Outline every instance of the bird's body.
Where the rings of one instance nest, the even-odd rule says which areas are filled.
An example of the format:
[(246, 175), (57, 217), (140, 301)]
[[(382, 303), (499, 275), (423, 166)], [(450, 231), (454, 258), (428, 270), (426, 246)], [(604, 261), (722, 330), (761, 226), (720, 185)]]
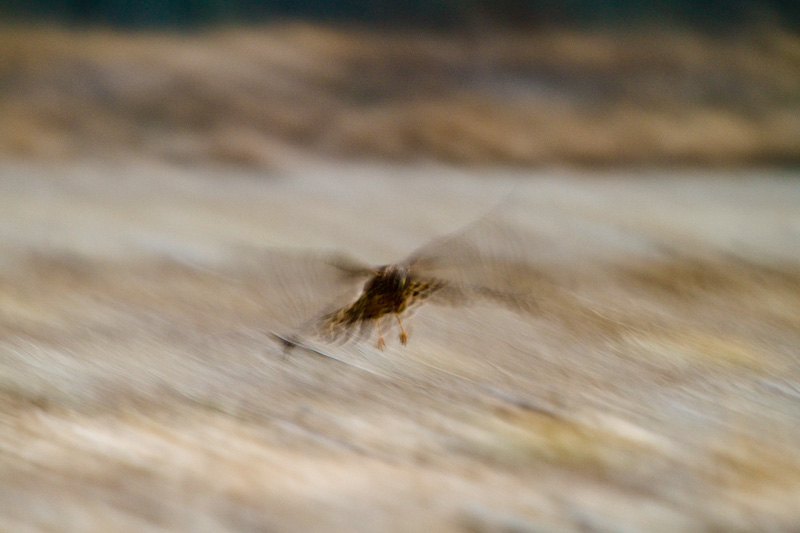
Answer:
[(364, 285), (361, 296), (354, 302), (322, 317), (322, 327), (328, 337), (335, 338), (357, 325), (368, 328), (374, 320), (379, 332), (378, 345), (381, 349), (385, 345), (380, 330), (380, 320), (384, 315), (394, 314), (401, 329), (400, 338), (402, 344), (407, 344), (407, 335), (401, 321), (400, 316), (409, 307), (425, 299), (445, 286), (445, 281), (434, 278), (419, 279), (410, 272), (410, 267), (403, 265), (386, 265), (377, 268)]

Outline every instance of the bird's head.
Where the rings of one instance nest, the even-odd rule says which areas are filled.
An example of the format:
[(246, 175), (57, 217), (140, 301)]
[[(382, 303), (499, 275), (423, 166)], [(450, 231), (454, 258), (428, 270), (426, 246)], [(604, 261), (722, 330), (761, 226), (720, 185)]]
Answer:
[(406, 269), (397, 265), (386, 265), (378, 268), (375, 273), (376, 277), (383, 280), (386, 284), (394, 286), (398, 290), (403, 290), (407, 281), (408, 273)]

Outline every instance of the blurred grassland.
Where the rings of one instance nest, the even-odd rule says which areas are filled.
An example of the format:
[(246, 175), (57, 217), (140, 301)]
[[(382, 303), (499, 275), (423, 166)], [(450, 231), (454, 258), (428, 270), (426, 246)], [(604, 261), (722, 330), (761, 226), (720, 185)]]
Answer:
[(84, 31), (39, 27), (5, 27), (0, 35), (0, 152), (8, 156), (59, 159), (105, 154), (124, 154), (176, 161), (213, 161), (265, 168), (307, 156), (405, 161), (432, 160), (461, 164), (688, 165), (792, 164), (800, 162), (800, 36), (771, 28), (718, 36), (664, 29), (634, 29), (616, 32), (552, 30), (526, 33), (477, 32), (445, 35), (421, 32), (362, 30), (285, 23), (258, 29), (228, 29), (189, 34)]

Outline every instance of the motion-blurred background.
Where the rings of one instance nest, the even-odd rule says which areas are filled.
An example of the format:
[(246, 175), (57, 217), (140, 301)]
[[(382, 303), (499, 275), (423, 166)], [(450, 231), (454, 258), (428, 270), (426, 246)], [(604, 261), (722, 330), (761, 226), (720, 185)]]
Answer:
[[(298, 0), (0, 0), (0, 532), (434, 531), (444, 533), (634, 531), (799, 532), (800, 528), (800, 179), (800, 5), (797, 1), (579, 0)], [(386, 351), (377, 349), (377, 334), (340, 345), (311, 335), (321, 316), (357, 299), (364, 284), (343, 256), (374, 266), (400, 261), (422, 245), (413, 273), (466, 284), (480, 299), (425, 304), (406, 320), (408, 345), (385, 323)], [(309, 343), (287, 356), (270, 332)]]
[(242, 166), (271, 168), (311, 157), (401, 161), (439, 161), (459, 164), (637, 166), (654, 164), (676, 166), (785, 165), (800, 162), (800, 6), (791, 0), (745, 1), (514, 0), (416, 1), (155, 0), (139, 2), (112, 0), (5, 0), (0, 8), (0, 152), (8, 156), (57, 159), (87, 156), (130, 155), (182, 162), (223, 162)]

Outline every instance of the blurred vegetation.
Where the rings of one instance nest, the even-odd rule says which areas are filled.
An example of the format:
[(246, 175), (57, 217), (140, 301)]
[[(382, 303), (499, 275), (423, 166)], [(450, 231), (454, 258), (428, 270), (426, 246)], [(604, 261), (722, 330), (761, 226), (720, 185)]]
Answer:
[(471, 25), (539, 27), (553, 25), (620, 25), (635, 22), (699, 26), (705, 28), (721, 28), (752, 23), (756, 20), (768, 19), (789, 28), (800, 24), (800, 4), (795, 0), (763, 0), (756, 2), (741, 0), (673, 0), (669, 1), (649, 0), (408, 0), (390, 3), (385, 0), (343, 0), (338, 2), (314, 0), (146, 0), (135, 2), (128, 0), (4, 0), (0, 11), (6, 18), (46, 20), (80, 24), (99, 24), (127, 28), (184, 27), (224, 23), (259, 23), (280, 18), (413, 26), (435, 28), (449, 28)]
[(126, 32), (37, 27), (5, 28), (0, 37), (0, 152), (20, 157), (53, 158), (120, 153), (190, 162), (215, 161), (252, 166), (269, 166), (309, 155), (401, 161), (435, 160), (462, 164), (707, 165), (800, 163), (800, 36), (774, 27), (716, 35), (678, 29), (487, 31), (469, 34), (424, 30), (382, 30), (296, 23), (195, 32), (189, 35), (167, 32)]
[(465, 164), (579, 164), (602, 165), (683, 164), (795, 164), (800, 162), (800, 33), (800, 5), (794, 0), (635, 1), (631, 0), (403, 0), (344, 0), (336, 3), (310, 0), (5, 0), (0, 9), (7, 23), (0, 36), (0, 153), (39, 158), (120, 152), (190, 161), (209, 160), (248, 165), (268, 165), (298, 156), (314, 155), (399, 160), (439, 160)]

